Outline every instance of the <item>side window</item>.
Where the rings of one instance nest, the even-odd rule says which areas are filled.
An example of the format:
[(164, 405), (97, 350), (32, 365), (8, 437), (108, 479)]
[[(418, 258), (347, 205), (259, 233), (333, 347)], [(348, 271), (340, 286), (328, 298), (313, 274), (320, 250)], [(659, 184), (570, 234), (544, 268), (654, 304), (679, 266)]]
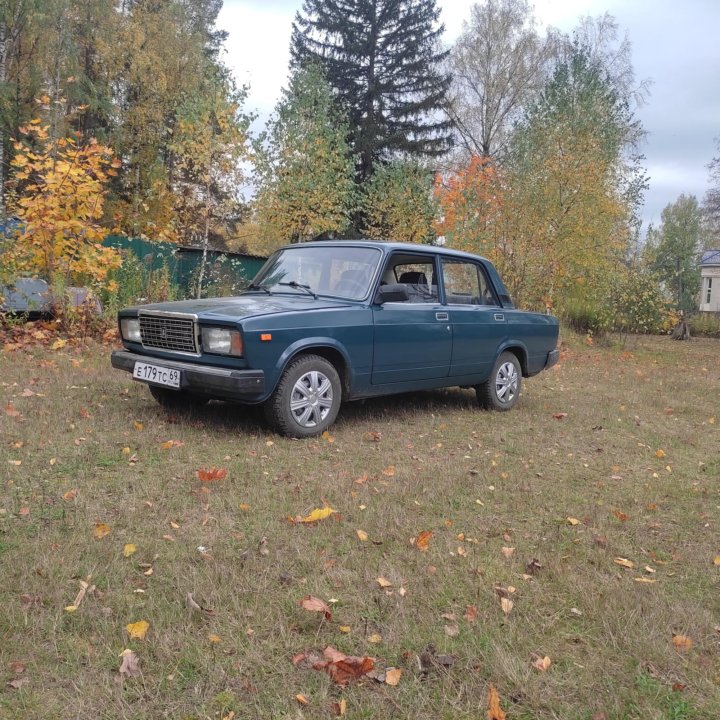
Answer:
[(498, 300), (488, 282), (482, 267), (473, 263), (443, 260), (443, 274), (447, 304), (499, 305)]
[(433, 263), (426, 258), (415, 259), (411, 257), (403, 256), (390, 264), (383, 276), (383, 282), (405, 285), (408, 293), (408, 302), (415, 303), (430, 303), (438, 301), (438, 294)]

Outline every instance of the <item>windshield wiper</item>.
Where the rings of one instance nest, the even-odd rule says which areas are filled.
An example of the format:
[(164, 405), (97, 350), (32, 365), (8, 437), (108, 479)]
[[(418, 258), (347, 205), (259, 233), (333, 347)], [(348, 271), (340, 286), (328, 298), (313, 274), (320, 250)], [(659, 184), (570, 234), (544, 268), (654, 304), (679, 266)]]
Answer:
[(267, 286), (252, 283), (248, 285), (246, 289), (251, 290), (260, 290), (265, 292), (266, 294), (271, 295), (271, 292)]
[(294, 289), (299, 289), (303, 290), (309, 294), (314, 298), (317, 299), (317, 295), (314, 293), (309, 285), (299, 283), (295, 281), (289, 282), (281, 282), (277, 284), (283, 286), (288, 286)]

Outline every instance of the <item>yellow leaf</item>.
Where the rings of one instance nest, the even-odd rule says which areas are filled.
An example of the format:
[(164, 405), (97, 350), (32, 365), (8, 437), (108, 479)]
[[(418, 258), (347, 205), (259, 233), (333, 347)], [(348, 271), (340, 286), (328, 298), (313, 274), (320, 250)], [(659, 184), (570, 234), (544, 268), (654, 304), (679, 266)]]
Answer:
[(299, 516), (295, 518), (295, 523), (311, 523), (323, 520), (327, 518), (335, 512), (337, 512), (329, 506), (324, 506), (326, 507), (314, 509), (308, 516), (304, 517)]
[(395, 474), (395, 466), (393, 465), (388, 465), (382, 472), (382, 474), (388, 477), (393, 477)]
[(239, 505), (239, 509), (245, 512), (249, 511), (251, 509), (251, 505), (247, 503), (242, 503)]
[(338, 630), (343, 633), (346, 634), (351, 632), (351, 627), (346, 625), (342, 625), (338, 627)]
[(68, 502), (74, 500), (77, 496), (78, 492), (77, 488), (70, 490), (63, 494), (62, 496), (63, 500), (68, 501)]
[(398, 685), (400, 681), (402, 674), (402, 669), (398, 668), (391, 667), (386, 670), (385, 677), (385, 683), (389, 685), (394, 687)]
[(50, 349), (53, 350), (59, 350), (63, 348), (67, 345), (67, 340), (62, 339), (58, 339), (51, 345)]
[(93, 534), (96, 539), (101, 539), (106, 536), (111, 532), (111, 528), (107, 524), (103, 523), (95, 523), (93, 530)]
[(501, 550), (502, 555), (507, 559), (511, 559), (514, 553), (515, 549), (516, 548), (508, 547), (502, 547)]
[(663, 449), (659, 449), (655, 452), (655, 456), (658, 458), (663, 458), (667, 455), (666, 454)]
[(137, 550), (137, 548), (135, 544), (129, 543), (124, 545), (123, 552), (124, 557), (129, 557), (134, 554)]
[(387, 588), (392, 587), (392, 583), (384, 577), (378, 577), (376, 581), (378, 585), (382, 588)]
[(208, 638), (211, 644), (219, 644), (221, 641), (221, 637), (216, 634), (212, 633), (208, 635)]
[(552, 663), (551, 659), (547, 656), (536, 659), (532, 664), (535, 668), (542, 672), (546, 672), (548, 670)]
[(309, 701), (305, 695), (304, 694), (298, 693), (295, 697), (296, 701), (301, 705), (305, 706), (309, 705)]
[(625, 558), (619, 557), (614, 558), (615, 563), (623, 567), (632, 569), (636, 565), (631, 561)]
[(144, 620), (140, 620), (140, 621), (126, 625), (126, 629), (129, 635), (130, 639), (137, 639), (141, 640), (144, 639), (146, 635), (149, 628), (149, 623)]
[(512, 610), (514, 605), (513, 601), (508, 598), (502, 597), (504, 598), (500, 598), (501, 606), (503, 611), (505, 615), (509, 615)]
[(656, 582), (656, 579), (652, 578), (644, 577), (635, 577), (634, 580), (635, 582), (647, 584), (651, 584)]
[(364, 542), (368, 541), (369, 537), (367, 533), (363, 530), (359, 529), (355, 531), (358, 538), (358, 539)]
[(134, 421), (133, 424), (134, 428), (138, 431), (142, 431), (144, 427), (143, 423), (142, 423), (138, 421)]
[(69, 605), (64, 608), (65, 612), (72, 613), (73, 613), (78, 609), (76, 605), (72, 604), (74, 605)]
[(367, 639), (369, 643), (374, 644), (378, 644), (382, 642), (382, 637), (379, 633), (375, 633), (370, 635)]
[(714, 558), (713, 563), (716, 566), (720, 566), (720, 555), (719, 555)]
[(575, 526), (580, 524), (580, 520), (577, 519), (573, 517), (568, 517), (567, 520), (568, 524), (572, 525), (570, 526)]
[(415, 541), (415, 547), (422, 552), (428, 551), (430, 542), (433, 536), (433, 531), (421, 531)]

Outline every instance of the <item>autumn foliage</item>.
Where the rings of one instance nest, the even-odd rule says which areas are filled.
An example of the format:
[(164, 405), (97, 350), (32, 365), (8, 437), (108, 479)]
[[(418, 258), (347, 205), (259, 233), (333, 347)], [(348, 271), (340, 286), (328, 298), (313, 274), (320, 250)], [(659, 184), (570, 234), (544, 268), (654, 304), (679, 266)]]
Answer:
[(12, 161), (17, 195), (12, 209), (20, 222), (18, 232), (3, 258), (5, 267), (15, 271), (37, 274), (62, 285), (103, 283), (110, 269), (119, 266), (120, 260), (115, 250), (103, 247), (101, 243), (108, 231), (101, 224), (108, 180), (115, 174), (121, 162), (113, 156), (112, 150), (93, 139), (85, 140), (78, 134), (54, 140), (49, 133), (49, 127), (37, 119), (20, 128), (21, 138), (14, 143), (15, 156)]

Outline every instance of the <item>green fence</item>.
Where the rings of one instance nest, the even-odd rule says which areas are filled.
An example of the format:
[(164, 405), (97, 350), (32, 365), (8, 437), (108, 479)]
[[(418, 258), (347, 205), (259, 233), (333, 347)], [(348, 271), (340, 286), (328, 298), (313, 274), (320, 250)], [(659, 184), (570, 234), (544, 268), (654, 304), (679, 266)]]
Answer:
[[(194, 297), (197, 293), (197, 285), (202, 263), (203, 252), (202, 248), (189, 247), (161, 241), (154, 241), (117, 235), (111, 235), (106, 238), (103, 245), (127, 252), (131, 252), (150, 272), (166, 268), (172, 283), (177, 286), (181, 295), (185, 297)], [(237, 294), (254, 277), (265, 262), (265, 257), (227, 251), (208, 249), (203, 277), (203, 295)]]

